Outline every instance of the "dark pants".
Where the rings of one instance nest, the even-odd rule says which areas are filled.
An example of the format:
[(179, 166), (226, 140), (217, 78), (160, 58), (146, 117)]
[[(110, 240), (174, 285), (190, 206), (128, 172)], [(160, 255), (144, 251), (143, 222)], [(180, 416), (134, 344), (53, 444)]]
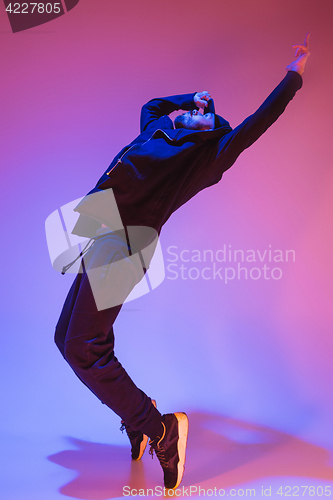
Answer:
[[(68, 294), (56, 327), (55, 342), (63, 356), (84, 384), (105, 404), (121, 417), (123, 421), (135, 430), (140, 430), (151, 438), (158, 435), (161, 425), (161, 415), (153, 405), (150, 398), (135, 385), (115, 356), (113, 325), (125, 299), (138, 281), (142, 278), (143, 272), (142, 266), (133, 265), (129, 258), (128, 248), (124, 240), (114, 233), (108, 233), (98, 238), (83, 259), (83, 272), (78, 274)], [(99, 297), (104, 302), (102, 306), (98, 305)]]

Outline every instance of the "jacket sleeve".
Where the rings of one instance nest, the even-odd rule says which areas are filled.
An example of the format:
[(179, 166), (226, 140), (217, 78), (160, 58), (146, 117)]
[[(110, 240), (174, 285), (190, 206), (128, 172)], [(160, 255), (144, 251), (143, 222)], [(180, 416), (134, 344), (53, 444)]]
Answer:
[(213, 163), (209, 167), (210, 172), (214, 177), (221, 176), (224, 171), (231, 167), (241, 153), (243, 151), (254, 143), (278, 118), (284, 111), (289, 102), (291, 101), (296, 93), (302, 86), (302, 78), (299, 73), (292, 71), (288, 71), (286, 76), (267, 98), (255, 113), (246, 118), (243, 122), (230, 132), (220, 139)]
[(168, 115), (174, 111), (181, 109), (187, 111), (196, 108), (193, 99), (195, 93), (188, 94), (178, 95), (161, 98), (152, 99), (142, 107), (140, 125), (141, 133), (146, 130), (151, 123), (165, 115)]

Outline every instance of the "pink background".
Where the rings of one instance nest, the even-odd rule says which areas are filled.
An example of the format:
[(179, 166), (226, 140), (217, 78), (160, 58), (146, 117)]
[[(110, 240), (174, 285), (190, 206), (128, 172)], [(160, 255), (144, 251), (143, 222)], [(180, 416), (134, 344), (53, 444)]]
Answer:
[[(228, 244), (234, 249), (295, 249), (296, 261), (280, 263), (283, 274), (281, 280), (213, 280), (173, 279), (167, 270), (164, 283), (150, 294), (126, 305), (116, 324), (116, 354), (140, 388), (156, 399), (161, 412), (186, 411), (193, 416), (193, 429), (197, 428), (202, 454), (208, 471), (210, 452), (204, 453), (202, 428), (236, 444), (267, 442), (273, 436), (302, 444), (289, 468), (281, 467), (285, 458), (277, 459), (268, 470), (252, 456), (246, 474), (242, 472), (243, 447), (238, 450), (238, 463), (197, 479), (203, 483), (218, 477), (227, 486), (258, 481), (261, 486), (277, 477), (277, 484), (300, 484), (299, 477), (308, 484), (333, 484), (332, 311), (332, 83), (332, 4), (330, 0), (205, 0), (157, 1), (147, 0), (81, 0), (73, 10), (50, 23), (12, 35), (4, 8), (0, 8), (1, 66), (1, 133), (2, 293), (1, 432), (4, 449), (2, 466), (7, 480), (2, 488), (7, 500), (60, 498), (63, 494), (79, 498), (108, 498), (121, 495), (121, 488), (88, 486), (61, 490), (62, 485), (75, 478), (80, 468), (46, 456), (74, 449), (103, 442), (120, 450), (128, 444), (118, 430), (119, 420), (82, 386), (62, 359), (53, 342), (54, 327), (73, 276), (61, 276), (52, 269), (46, 247), (44, 221), (52, 211), (90, 191), (118, 151), (138, 134), (141, 105), (153, 97), (206, 90), (211, 91), (218, 112), (234, 127), (255, 110), (285, 75), (285, 66), (293, 60), (293, 44), (301, 43), (309, 30), (311, 55), (304, 76), (303, 86), (280, 119), (259, 141), (243, 154), (218, 185), (204, 191), (171, 217), (160, 237), (166, 260), (168, 247), (217, 251)], [(198, 452), (193, 432), (187, 483), (195, 483), (194, 455)], [(205, 267), (196, 263), (183, 263), (189, 267)], [(307, 452), (309, 464), (302, 466)], [(270, 438), (261, 437), (264, 429)]]

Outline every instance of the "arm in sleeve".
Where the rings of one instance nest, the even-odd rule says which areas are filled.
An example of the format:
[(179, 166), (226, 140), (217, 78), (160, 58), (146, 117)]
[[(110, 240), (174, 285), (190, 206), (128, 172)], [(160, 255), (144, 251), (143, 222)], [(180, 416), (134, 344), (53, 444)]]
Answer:
[(293, 98), (296, 93), (302, 86), (302, 78), (300, 74), (294, 71), (288, 71), (286, 76), (267, 98), (255, 113), (246, 118), (243, 122), (229, 133), (222, 137), (218, 144), (218, 149), (213, 162), (209, 167), (210, 171), (214, 177), (219, 176), (226, 170), (231, 167), (241, 153), (243, 151), (254, 143), (278, 118), (284, 111), (287, 105)]
[(193, 100), (195, 93), (190, 93), (192, 94), (187, 94), (171, 96), (163, 98), (157, 98), (151, 100), (142, 107), (140, 125), (141, 133), (147, 129), (150, 124), (164, 115), (168, 115), (174, 111), (181, 109), (187, 111), (196, 108), (196, 106)]

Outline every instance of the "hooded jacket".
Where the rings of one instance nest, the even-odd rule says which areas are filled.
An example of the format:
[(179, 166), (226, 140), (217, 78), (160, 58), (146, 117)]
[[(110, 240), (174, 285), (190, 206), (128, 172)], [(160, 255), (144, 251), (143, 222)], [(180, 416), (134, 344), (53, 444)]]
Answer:
[(193, 99), (195, 93), (153, 99), (143, 106), (141, 113), (141, 133), (134, 141), (120, 151), (95, 186), (74, 210), (81, 214), (72, 232), (80, 236), (93, 237), (102, 223), (111, 228), (114, 219), (106, 205), (93, 203), (94, 197), (88, 196), (112, 188), (123, 226), (147, 226), (153, 228), (159, 233), (163, 225), (176, 210), (202, 190), (220, 181), (224, 172), (232, 166), (240, 154), (260, 137), (279, 117), (302, 84), (302, 78), (297, 72), (289, 71), (285, 77), (257, 110), (233, 130), (227, 121), (216, 115), (214, 130), (207, 131), (183, 129), (175, 129), (168, 115), (172, 112), (181, 109), (186, 111), (197, 109)]

